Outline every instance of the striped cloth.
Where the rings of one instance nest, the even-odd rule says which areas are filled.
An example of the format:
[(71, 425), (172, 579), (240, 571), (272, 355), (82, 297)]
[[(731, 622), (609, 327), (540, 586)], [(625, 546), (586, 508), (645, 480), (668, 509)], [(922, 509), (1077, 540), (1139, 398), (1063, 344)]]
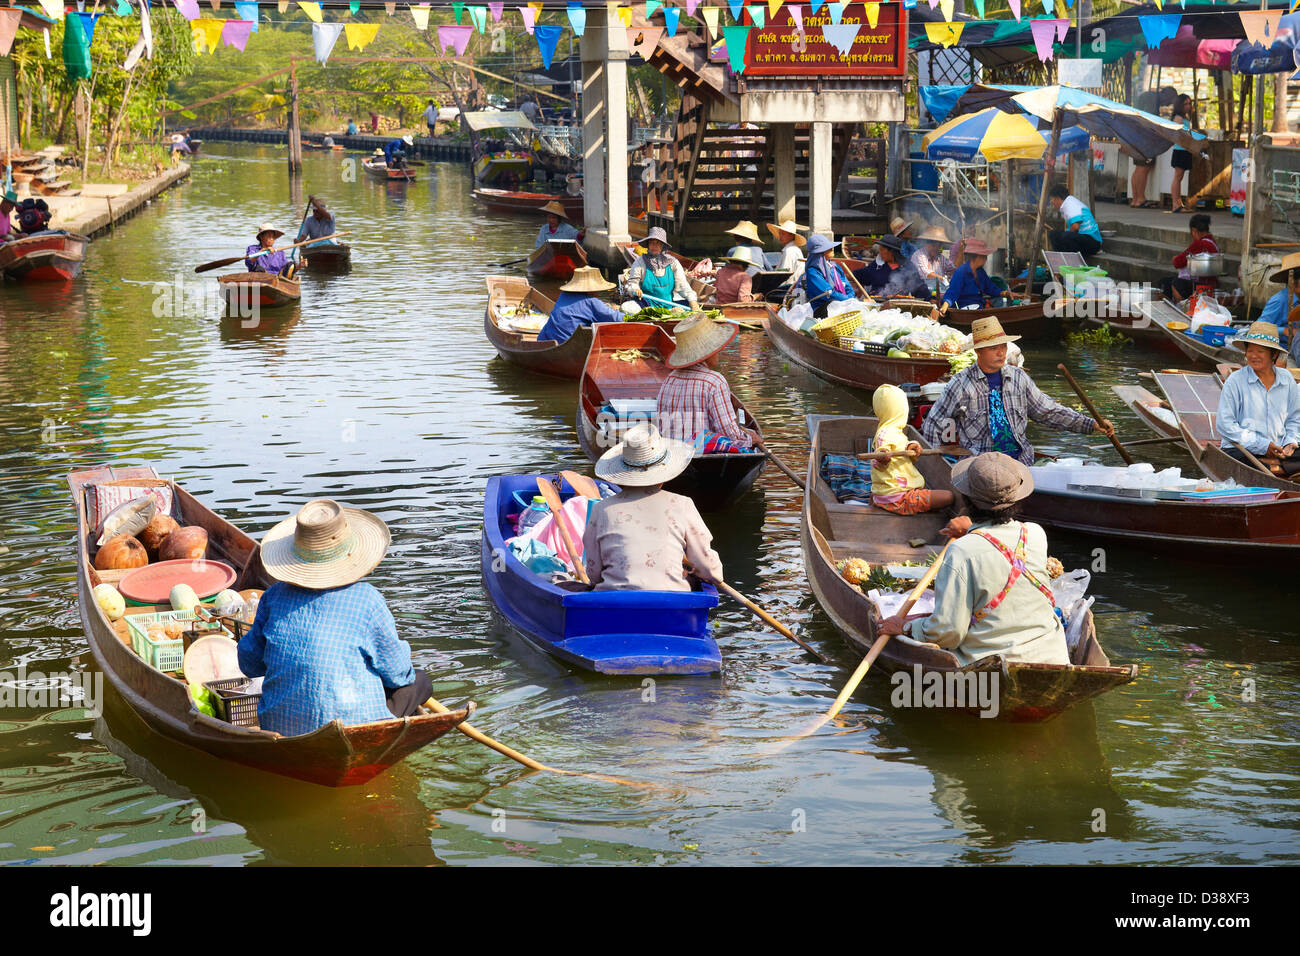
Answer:
[[(736, 443), (729, 451), (748, 451), (751, 446), (751, 437), (740, 425), (731, 401), (731, 392), (723, 375), (700, 364), (675, 370), (665, 379), (658, 396), (657, 406), (658, 428), (664, 436), (695, 444), (697, 435), (708, 431)], [(695, 454), (702, 454), (698, 446)]]
[(829, 486), (839, 502), (844, 503), (872, 504), (872, 480), (870, 463), (849, 455), (825, 454), (822, 458), (820, 465), (820, 473), (822, 478)]

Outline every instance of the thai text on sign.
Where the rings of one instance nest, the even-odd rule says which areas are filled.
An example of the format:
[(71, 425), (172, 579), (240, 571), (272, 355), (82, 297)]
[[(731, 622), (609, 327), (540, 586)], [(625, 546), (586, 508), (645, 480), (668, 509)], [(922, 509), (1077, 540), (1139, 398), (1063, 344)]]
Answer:
[(876, 27), (870, 27), (864, 3), (846, 4), (840, 24), (859, 26), (859, 32), (845, 55), (823, 36), (822, 27), (833, 24), (825, 4), (816, 14), (804, 12), (802, 33), (791, 18), (788, 6), (782, 6), (763, 28), (750, 29), (746, 46), (744, 75), (815, 75), (904, 76), (906, 71), (907, 16), (900, 3), (881, 3)]

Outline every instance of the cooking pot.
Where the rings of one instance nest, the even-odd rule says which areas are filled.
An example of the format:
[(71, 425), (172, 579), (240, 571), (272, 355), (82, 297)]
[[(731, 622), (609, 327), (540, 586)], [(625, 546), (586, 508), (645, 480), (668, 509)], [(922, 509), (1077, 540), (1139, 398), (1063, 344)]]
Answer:
[(1223, 255), (1219, 253), (1199, 253), (1188, 256), (1188, 266), (1191, 277), (1203, 277), (1218, 276), (1223, 273)]
[(1156, 301), (1156, 288), (1147, 282), (1139, 284), (1127, 284), (1119, 287), (1118, 306), (1121, 312), (1125, 314), (1139, 314), (1143, 306), (1148, 305)]

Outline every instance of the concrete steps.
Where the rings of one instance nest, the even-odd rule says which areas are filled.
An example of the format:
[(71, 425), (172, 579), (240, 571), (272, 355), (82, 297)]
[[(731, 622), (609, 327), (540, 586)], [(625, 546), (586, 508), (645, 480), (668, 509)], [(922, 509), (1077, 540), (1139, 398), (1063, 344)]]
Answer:
[[(1119, 281), (1154, 282), (1177, 273), (1170, 260), (1184, 250), (1191, 241), (1187, 226), (1188, 216), (1181, 215), (1172, 219), (1169, 226), (1152, 226), (1099, 218), (1098, 223), (1104, 236), (1102, 251), (1088, 259), (1090, 264), (1106, 269), (1109, 275)], [(1240, 266), (1241, 240), (1236, 238), (1215, 237), (1224, 254), (1224, 276), (1235, 276)]]

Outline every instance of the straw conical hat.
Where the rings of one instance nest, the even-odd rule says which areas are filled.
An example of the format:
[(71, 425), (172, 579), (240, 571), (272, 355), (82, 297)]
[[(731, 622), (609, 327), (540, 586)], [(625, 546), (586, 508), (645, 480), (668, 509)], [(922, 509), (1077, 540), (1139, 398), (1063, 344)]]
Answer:
[(937, 226), (930, 226), (923, 231), (918, 238), (921, 241), (931, 241), (945, 243), (950, 241), (942, 229)]
[(897, 216), (890, 220), (890, 232), (896, 236), (907, 230), (912, 224), (910, 220), (906, 220)]
[(344, 508), (331, 499), (317, 499), (307, 503), (296, 515), (281, 522), (266, 533), (261, 542), (260, 555), (263, 565), (270, 576), (278, 580), (309, 589), (322, 590), (350, 584), (368, 575), (382, 559), (391, 541), (391, 536), (383, 521), (371, 513), (358, 509)]
[(734, 227), (726, 231), (727, 234), (735, 235), (742, 238), (748, 239), (755, 244), (761, 245), (762, 241), (753, 222), (749, 221), (741, 221)]
[(558, 201), (552, 200), (540, 209), (543, 213), (554, 214), (564, 221), (569, 218), (565, 209)]
[(576, 269), (571, 280), (560, 287), (561, 291), (570, 292), (576, 292), (597, 293), (612, 290), (616, 285), (605, 280), (598, 268), (591, 266), (586, 266)]
[(976, 349), (986, 348), (1018, 341), (1021, 337), (1017, 335), (1006, 335), (996, 315), (983, 318), (975, 319), (972, 323), (972, 347)]
[(777, 238), (782, 231), (793, 235), (796, 243), (800, 248), (806, 245), (807, 239), (798, 233), (801, 231), (806, 231), (807, 227), (796, 223), (792, 219), (788, 219), (776, 224), (768, 223), (767, 227), (774, 238)]
[(684, 368), (704, 361), (727, 346), (738, 333), (739, 327), (729, 322), (716, 322), (701, 313), (694, 313), (673, 327), (675, 348), (664, 364), (673, 369)]
[(693, 446), (685, 442), (664, 437), (653, 424), (639, 424), (626, 432), (623, 441), (601, 456), (594, 466), (595, 476), (626, 487), (657, 485), (668, 481), (680, 474), (689, 466), (694, 454)]

